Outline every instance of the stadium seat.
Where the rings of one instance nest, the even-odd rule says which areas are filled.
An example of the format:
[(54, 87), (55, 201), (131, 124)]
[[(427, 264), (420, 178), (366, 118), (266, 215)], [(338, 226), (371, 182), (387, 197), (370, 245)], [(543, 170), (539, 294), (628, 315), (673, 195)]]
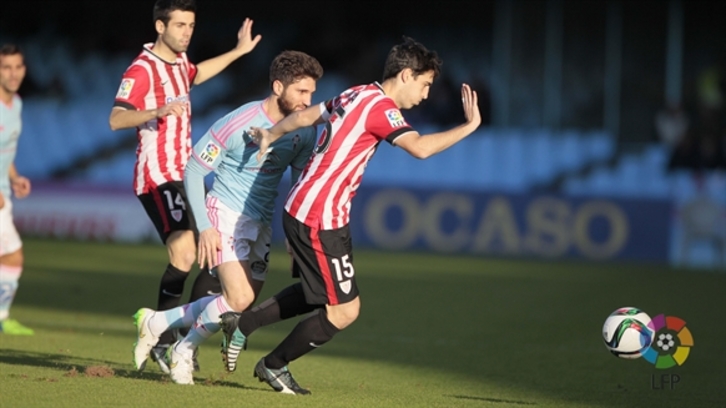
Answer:
[(556, 167), (553, 158), (554, 146), (552, 133), (546, 129), (541, 129), (530, 133), (526, 136), (525, 153), (525, 162), (527, 177), (535, 184), (543, 184), (552, 181), (556, 174)]

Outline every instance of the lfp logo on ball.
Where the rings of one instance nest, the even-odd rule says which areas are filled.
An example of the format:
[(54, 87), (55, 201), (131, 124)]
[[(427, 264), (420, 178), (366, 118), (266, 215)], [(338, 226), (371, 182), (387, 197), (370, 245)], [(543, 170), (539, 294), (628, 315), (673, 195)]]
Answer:
[(624, 307), (616, 310), (607, 318), (603, 327), (603, 339), (608, 350), (619, 358), (634, 359), (641, 357), (659, 369), (665, 369), (683, 365), (689, 356), (690, 349), (694, 344), (693, 337), (684, 320), (678, 317), (661, 314), (651, 319), (649, 315), (640, 309), (633, 307)]

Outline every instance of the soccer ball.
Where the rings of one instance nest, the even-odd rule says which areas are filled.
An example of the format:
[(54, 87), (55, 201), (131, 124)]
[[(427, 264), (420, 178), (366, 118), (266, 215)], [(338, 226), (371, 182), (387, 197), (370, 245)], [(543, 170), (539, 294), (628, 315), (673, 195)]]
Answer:
[(651, 321), (650, 316), (638, 308), (632, 307), (624, 307), (618, 309), (608, 316), (603, 326), (602, 332), (605, 345), (610, 352), (618, 357), (628, 359), (635, 359), (641, 357), (642, 353), (650, 346), (654, 338), (654, 332), (647, 326)]

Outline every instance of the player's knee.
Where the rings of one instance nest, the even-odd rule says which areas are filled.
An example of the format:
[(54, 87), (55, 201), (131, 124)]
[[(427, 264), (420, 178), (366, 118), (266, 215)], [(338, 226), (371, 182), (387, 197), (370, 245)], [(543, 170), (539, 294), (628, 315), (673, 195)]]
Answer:
[(194, 251), (170, 251), (170, 263), (180, 270), (185, 271), (189, 271), (195, 263), (196, 257)]
[(167, 240), (167, 246), (171, 264), (181, 270), (187, 271), (191, 269), (196, 260), (196, 248), (193, 240), (177, 239), (173, 240)]
[(232, 310), (239, 313), (244, 311), (250, 307), (254, 302), (255, 298), (254, 294), (251, 290), (249, 293), (229, 293), (225, 294), (225, 299)]
[(340, 330), (344, 329), (351, 324), (358, 318), (360, 311), (360, 302), (358, 297), (352, 301), (342, 304), (327, 307), (327, 315), (330, 322)]

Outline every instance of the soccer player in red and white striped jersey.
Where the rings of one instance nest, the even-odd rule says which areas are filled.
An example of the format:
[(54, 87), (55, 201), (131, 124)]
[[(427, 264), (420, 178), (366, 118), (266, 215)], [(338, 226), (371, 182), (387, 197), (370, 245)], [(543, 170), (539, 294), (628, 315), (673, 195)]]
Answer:
[(287, 368), (288, 363), (329, 341), (334, 335), (357, 319), (360, 307), (359, 292), (356, 284), (349, 227), (351, 202), (360, 183), (367, 163), (382, 141), (401, 148), (415, 157), (423, 159), (447, 149), (475, 131), (481, 123), (477, 94), (466, 84), (462, 85), (461, 94), (465, 123), (446, 131), (422, 136), (407, 123), (399, 110), (412, 108), (427, 98), (430, 87), (440, 71), (440, 61), (437, 55), (409, 37), (392, 48), (385, 63), (383, 82), (353, 87), (329, 101), (292, 114), (269, 129), (252, 128), (254, 139), (259, 145), (258, 161), (264, 156), (270, 144), (283, 135), (300, 127), (326, 123), (316, 148), (299, 179), (288, 195), (283, 216), (283, 227), (294, 258), (293, 273), (301, 277), (301, 283), (290, 286), (252, 310), (241, 314), (223, 313), (221, 325), (225, 334), (223, 349), (228, 369), (236, 368), (234, 361), (251, 333), (258, 328), (309, 311), (312, 304), (318, 307), (313, 314), (301, 321), (278, 347), (258, 362), (254, 373), (277, 391), (296, 394), (310, 393), (297, 384)]
[[(196, 224), (190, 209), (183, 183), (184, 169), (191, 153), (191, 121), (190, 88), (212, 78), (234, 61), (253, 50), (262, 36), (251, 37), (252, 20), (246, 18), (238, 34), (238, 45), (230, 51), (195, 65), (189, 61), (186, 54), (195, 26), (196, 5), (194, 0), (156, 0), (153, 16), (158, 37), (154, 43), (145, 44), (142, 50), (123, 75), (109, 119), (111, 129), (136, 128), (138, 137), (137, 158), (134, 174), (133, 187), (168, 251), (170, 261), (161, 279), (157, 309), (164, 310), (177, 306), (187, 277), (194, 263), (196, 255)], [(191, 300), (219, 292), (219, 282), (203, 270), (195, 282)], [(164, 347), (173, 341), (172, 333), (165, 333), (161, 338), (152, 358), (158, 361), (163, 371), (169, 372), (163, 359), (155, 358), (164, 355)]]

